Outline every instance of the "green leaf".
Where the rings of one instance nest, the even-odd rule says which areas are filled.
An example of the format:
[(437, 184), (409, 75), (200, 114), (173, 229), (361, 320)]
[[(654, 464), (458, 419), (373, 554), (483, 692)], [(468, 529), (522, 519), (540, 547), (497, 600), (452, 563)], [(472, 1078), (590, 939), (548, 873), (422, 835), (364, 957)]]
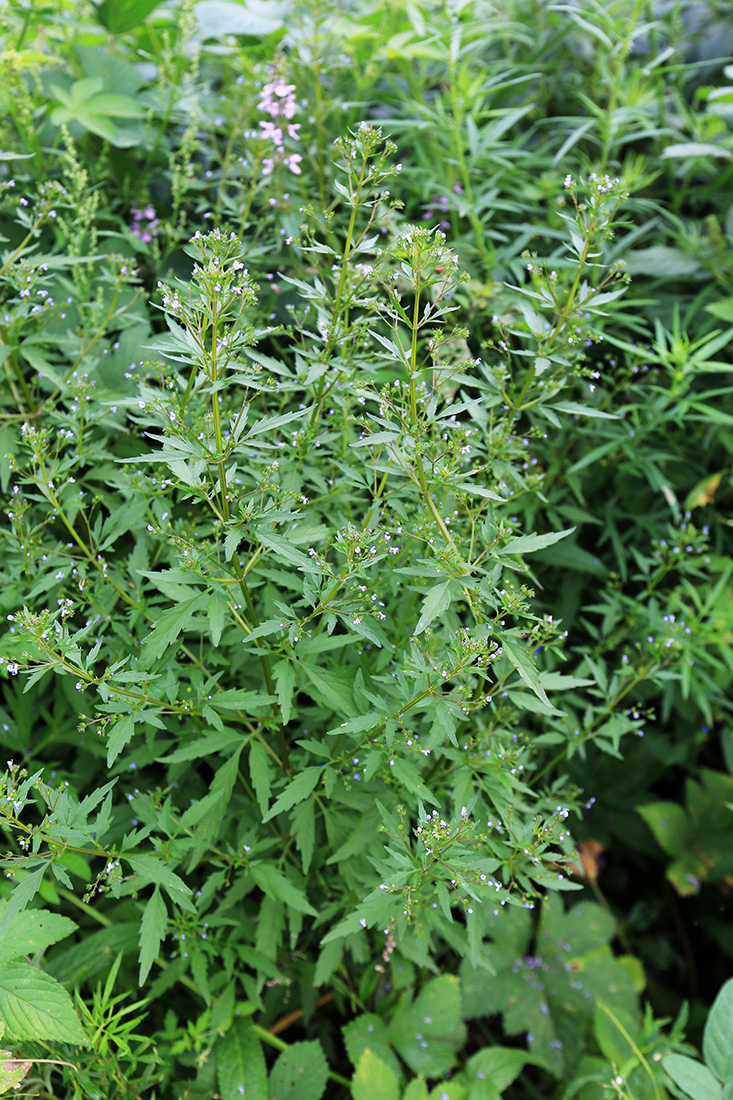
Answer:
[(665, 1070), (680, 1089), (695, 1100), (722, 1100), (723, 1095), (721, 1085), (708, 1068), (688, 1057), (675, 1054), (669, 1054), (664, 1057), (662, 1063)]
[(394, 1072), (375, 1053), (368, 1049), (363, 1051), (358, 1061), (355, 1074), (352, 1083), (352, 1100), (398, 1100), (399, 1093), (398, 1080)]
[(414, 631), (414, 635), (420, 634), (431, 622), (448, 609), (453, 600), (460, 590), (452, 578), (435, 586), (429, 590), (423, 602), (421, 614)]
[(160, 4), (162, 0), (106, 0), (95, 8), (98, 20), (114, 35), (126, 33), (142, 23)]
[(482, 1088), (475, 1099), (498, 1096), (513, 1083), (525, 1065), (533, 1063), (535, 1059), (528, 1052), (514, 1048), (490, 1047), (474, 1055), (466, 1064), (466, 1075), (471, 1081), (479, 1077), (482, 1082)]
[(215, 647), (219, 645), (228, 607), (226, 599), (222, 593), (215, 589), (211, 594), (208, 606), (209, 625), (212, 642)]
[(519, 641), (504, 635), (501, 640), (502, 651), (517, 671), (521, 678), (542, 701), (547, 706), (552, 710), (556, 709), (548, 698), (540, 680), (538, 673), (526, 649)]
[[(324, 703), (335, 711), (339, 715), (350, 718), (355, 716), (356, 710), (354, 703), (352, 688), (342, 674), (330, 669), (302, 664), (301, 667), (311, 685), (311, 693), (316, 701)], [(346, 673), (350, 680), (351, 676)]]
[(108, 732), (107, 755), (107, 768), (111, 767), (119, 754), (130, 741), (134, 732), (135, 715), (129, 714), (113, 724)]
[(315, 801), (312, 797), (301, 803), (294, 809), (291, 818), (292, 830), (295, 836), (296, 848), (301, 853), (302, 867), (304, 875), (308, 872), (312, 858), (315, 845)]
[(140, 947), (139, 960), (140, 964), (139, 981), (140, 987), (144, 984), (155, 960), (158, 956), (161, 944), (165, 938), (168, 915), (164, 900), (161, 895), (160, 886), (156, 886), (146, 905), (140, 926), (139, 941)]
[(285, 0), (248, 0), (244, 3), (227, 0), (200, 0), (194, 7), (202, 39), (220, 38), (233, 34), (260, 37), (275, 33), (285, 26), (284, 20), (291, 4)]
[(730, 150), (723, 146), (700, 142), (682, 142), (668, 145), (662, 152), (662, 157), (666, 159), (673, 158), (706, 157), (710, 156), (727, 159), (731, 159), (733, 155)]
[(547, 408), (572, 415), (584, 416), (589, 418), (606, 419), (619, 419), (616, 415), (607, 413), (600, 410), (591, 405), (585, 405), (571, 401), (562, 401), (546, 406)]
[(255, 882), (265, 894), (290, 906), (298, 912), (313, 916), (318, 915), (308, 902), (302, 890), (296, 887), (283, 873), (279, 871), (271, 864), (258, 864), (250, 868), (250, 874)]
[(293, 663), (287, 657), (275, 662), (272, 672), (277, 700), (281, 713), (283, 723), (287, 724), (290, 720), (292, 712), (292, 705), (296, 675)]
[(513, 553), (525, 554), (543, 549), (556, 543), (574, 532), (575, 528), (571, 528), (564, 531), (537, 535), (520, 536), (512, 539), (498, 552), (502, 554)]
[(28, 904), (36, 895), (40, 887), (47, 864), (44, 863), (35, 870), (29, 873), (16, 884), (0, 918), (0, 935), (4, 935), (6, 930), (14, 920), (17, 915), (25, 910)]
[(733, 1079), (733, 978), (725, 983), (719, 992), (711, 1009), (705, 1027), (703, 1039), (703, 1055), (706, 1063), (718, 1078), (726, 1082)]
[(400, 1075), (400, 1065), (391, 1047), (386, 1023), (382, 1018), (374, 1014), (364, 1014), (353, 1020), (342, 1029), (345, 1047), (350, 1061), (357, 1067), (365, 1051), (369, 1050), (396, 1075)]
[(660, 846), (669, 854), (673, 856), (679, 856), (684, 850), (689, 840), (691, 833), (691, 825), (684, 811), (678, 804), (671, 802), (657, 802), (636, 808), (646, 822)]
[[(35, 954), (71, 934), (78, 927), (73, 921), (59, 914), (37, 909), (32, 909), (15, 915), (2, 933), (0, 940), (0, 960)], [(8, 903), (3, 900), (0, 904), (0, 913), (4, 913)]]
[(320, 1041), (294, 1043), (288, 1050), (280, 1054), (270, 1074), (269, 1095), (280, 1100), (320, 1100), (325, 1090), (328, 1078), (328, 1066)]
[[(0, 1096), (17, 1089), (33, 1065), (33, 1061), (21, 1061), (14, 1057), (10, 1051), (0, 1050)], [(3, 1027), (0, 1023), (0, 1032)]]
[(75, 1011), (71, 998), (62, 985), (49, 975), (26, 963), (3, 961), (0, 965), (0, 1017), (4, 1022), (8, 1035), (17, 1040), (22, 1040), (66, 1042), (79, 1046), (87, 1046), (88, 1042)]
[(308, 767), (294, 778), (288, 785), (264, 817), (263, 821), (268, 821), (277, 814), (291, 808), (306, 799), (312, 792), (323, 774), (323, 769), (319, 767)]
[(216, 1044), (217, 1073), (221, 1100), (241, 1100), (243, 1096), (248, 1100), (268, 1100), (267, 1077), (267, 1068), (262, 1050), (251, 1020), (247, 1018), (235, 1018), (234, 1022), (222, 1039)]
[(140, 653), (140, 665), (144, 668), (149, 667), (155, 660), (159, 659), (174, 642), (185, 628), (193, 615), (197, 610), (205, 605), (208, 599), (208, 593), (202, 592), (192, 599), (184, 601), (160, 615), (150, 635), (146, 638)]
[(253, 739), (250, 744), (249, 761), (249, 767), (250, 775), (261, 812), (263, 816), (267, 813), (270, 795), (272, 774), (272, 765), (267, 751), (259, 741)]
[(155, 856), (150, 855), (132, 856), (124, 854), (123, 858), (129, 863), (135, 873), (144, 879), (140, 886), (151, 884), (162, 885), (175, 903), (193, 911), (193, 907), (189, 900), (192, 891), (179, 876), (173, 872), (167, 864)]

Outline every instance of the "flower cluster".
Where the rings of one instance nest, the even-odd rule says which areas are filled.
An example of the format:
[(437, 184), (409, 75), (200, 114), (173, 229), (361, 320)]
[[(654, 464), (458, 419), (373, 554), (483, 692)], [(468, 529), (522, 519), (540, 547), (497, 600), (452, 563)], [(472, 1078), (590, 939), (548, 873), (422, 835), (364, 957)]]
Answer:
[(159, 219), (153, 205), (149, 204), (142, 210), (133, 204), (130, 211), (131, 221), (128, 226), (130, 232), (144, 243), (151, 243), (158, 235)]
[(300, 164), (302, 156), (296, 153), (285, 156), (284, 143), (285, 132), (292, 140), (299, 141), (298, 132), (300, 124), (292, 122), (297, 109), (294, 93), (295, 85), (288, 84), (281, 78), (265, 85), (262, 90), (258, 109), (267, 113), (271, 118), (259, 122), (260, 136), (264, 139), (272, 142), (276, 154), (263, 160), (263, 175), (267, 176), (272, 174), (276, 162), (280, 162), (292, 172), (297, 175), (301, 174)]

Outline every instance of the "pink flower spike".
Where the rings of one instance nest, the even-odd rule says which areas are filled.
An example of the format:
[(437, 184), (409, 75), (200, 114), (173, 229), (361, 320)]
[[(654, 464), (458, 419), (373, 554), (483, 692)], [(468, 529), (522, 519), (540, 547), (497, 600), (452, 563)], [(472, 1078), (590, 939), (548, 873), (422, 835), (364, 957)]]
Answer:
[(301, 175), (301, 169), (298, 164), (302, 161), (302, 156), (298, 154), (293, 154), (284, 160), (284, 164), (288, 167), (293, 174)]
[(281, 145), (283, 140), (282, 130), (272, 122), (267, 121), (260, 121), (259, 125), (262, 131), (261, 137), (272, 142), (276, 145)]

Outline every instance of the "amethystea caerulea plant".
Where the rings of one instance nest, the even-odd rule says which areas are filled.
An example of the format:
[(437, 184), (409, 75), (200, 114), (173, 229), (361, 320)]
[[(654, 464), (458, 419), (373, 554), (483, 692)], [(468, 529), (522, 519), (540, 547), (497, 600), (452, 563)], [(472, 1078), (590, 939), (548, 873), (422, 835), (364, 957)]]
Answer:
[[(137, 26), (138, 3), (93, 8), (105, 30), (73, 48), (45, 35), (54, 70), (26, 85), (23, 43), (36, 18), (30, 8), (13, 27), (0, 159), (4, 221), (0, 475), (10, 502), (3, 530), (2, 742), (7, 746), (0, 922), (0, 1016), (21, 1067), (0, 1055), (0, 1080), (45, 1095), (190, 1097), (421, 1097), (477, 1100), (503, 1092), (526, 1065), (532, 1089), (599, 1087), (642, 1098), (669, 1087), (662, 1058), (681, 1041), (683, 1019), (668, 1038), (637, 1006), (646, 968), (658, 975), (630, 897), (654, 888), (651, 875), (604, 898), (590, 851), (615, 846), (611, 882), (658, 839), (674, 891), (692, 896), (725, 865), (729, 776), (692, 758), (695, 707), (712, 726), (725, 711), (726, 565), (708, 505), (722, 479), (700, 481), (726, 421), (705, 376), (727, 339), (629, 292), (621, 258), (649, 229), (655, 175), (625, 153), (638, 119), (668, 102), (666, 67), (653, 64), (626, 93), (623, 79), (641, 6), (605, 5), (591, 52), (581, 20), (567, 46), (555, 23), (578, 14), (542, 8), (532, 44), (483, 6), (364, 9), (325, 28), (319, 5), (304, 5), (262, 49), (233, 40), (239, 4), (222, 31), (212, 5), (184, 2), (168, 27), (169, 3)], [(581, 66), (609, 96), (609, 118), (537, 117), (555, 97), (583, 117), (589, 106), (571, 85)], [(680, 806), (652, 790), (679, 764), (697, 768)], [(669, 140), (662, 116), (644, 119), (645, 142)]]

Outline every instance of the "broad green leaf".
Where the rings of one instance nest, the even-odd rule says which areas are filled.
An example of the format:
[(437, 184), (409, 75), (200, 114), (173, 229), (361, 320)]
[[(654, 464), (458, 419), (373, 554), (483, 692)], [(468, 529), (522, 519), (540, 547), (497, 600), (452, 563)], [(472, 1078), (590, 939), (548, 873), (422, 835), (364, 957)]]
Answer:
[(280, 1100), (321, 1100), (328, 1080), (328, 1065), (320, 1041), (296, 1042), (287, 1050), (280, 1054), (270, 1074), (269, 1087), (269, 1095)]
[(381, 1017), (375, 1014), (365, 1014), (359, 1016), (342, 1028), (344, 1042), (349, 1059), (357, 1067), (365, 1051), (369, 1050), (394, 1073), (400, 1075), (400, 1065), (391, 1047), (387, 1025)]
[(221, 1100), (268, 1100), (267, 1069), (263, 1053), (251, 1020), (247, 1018), (235, 1018), (231, 1026), (222, 1039), (218, 1041), (215, 1049), (217, 1064), (217, 1075)]
[(710, 1011), (706, 1024), (703, 1037), (703, 1055), (707, 1064), (717, 1077), (726, 1082), (733, 1079), (733, 978), (725, 983), (719, 992)]
[(482, 1083), (476, 1097), (471, 1093), (473, 1100), (481, 1100), (499, 1095), (513, 1083), (526, 1064), (531, 1064), (536, 1060), (527, 1052), (519, 1049), (496, 1046), (482, 1050), (471, 1058), (466, 1065), (466, 1073), (470, 1080), (479, 1079)]
[(719, 1082), (706, 1066), (686, 1056), (675, 1054), (669, 1054), (664, 1057), (662, 1063), (665, 1070), (680, 1089), (694, 1100), (723, 1100), (722, 1088)]
[(158, 7), (162, 0), (105, 0), (95, 8), (97, 19), (114, 35), (126, 33), (138, 26)]
[(360, 1056), (352, 1082), (352, 1094), (353, 1100), (398, 1100), (399, 1094), (398, 1080), (396, 1074), (374, 1053), (369, 1049), (365, 1049)]
[(88, 1040), (77, 1017), (71, 998), (63, 986), (48, 974), (27, 963), (1, 961), (0, 966), (0, 1018), (4, 1022), (7, 1034), (13, 1039), (47, 1042), (66, 1042), (78, 1046), (88, 1045)]
[(247, 0), (243, 3), (230, 0), (202, 0), (194, 6), (201, 36), (204, 40), (221, 38), (231, 35), (239, 35), (260, 37), (272, 34), (281, 29), (290, 6), (289, 0)]
[(139, 941), (140, 947), (139, 960), (140, 964), (139, 983), (141, 987), (145, 982), (155, 960), (158, 956), (161, 944), (165, 938), (168, 918), (166, 906), (161, 894), (160, 887), (157, 884), (146, 904), (140, 927)]
[(685, 849), (692, 834), (692, 827), (684, 811), (677, 803), (669, 802), (658, 802), (636, 807), (638, 811), (646, 822), (660, 846), (669, 854), (673, 856), (679, 856)]

